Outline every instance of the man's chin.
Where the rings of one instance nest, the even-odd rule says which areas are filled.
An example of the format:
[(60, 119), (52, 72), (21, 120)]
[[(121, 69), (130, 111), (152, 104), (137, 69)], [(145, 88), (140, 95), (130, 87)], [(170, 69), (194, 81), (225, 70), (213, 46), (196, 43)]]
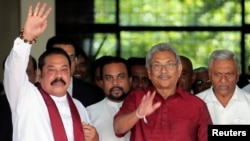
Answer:
[(65, 96), (67, 92), (65, 91), (53, 91), (52, 94), (53, 96), (60, 97)]

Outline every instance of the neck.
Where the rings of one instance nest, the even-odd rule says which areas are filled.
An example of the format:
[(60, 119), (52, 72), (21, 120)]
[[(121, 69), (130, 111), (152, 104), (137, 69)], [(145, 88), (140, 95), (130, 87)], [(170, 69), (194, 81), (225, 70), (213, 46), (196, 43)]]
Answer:
[(228, 103), (233, 95), (234, 94), (223, 94), (225, 95), (221, 94), (215, 94), (215, 95), (220, 103), (221, 103), (223, 107), (226, 107)]

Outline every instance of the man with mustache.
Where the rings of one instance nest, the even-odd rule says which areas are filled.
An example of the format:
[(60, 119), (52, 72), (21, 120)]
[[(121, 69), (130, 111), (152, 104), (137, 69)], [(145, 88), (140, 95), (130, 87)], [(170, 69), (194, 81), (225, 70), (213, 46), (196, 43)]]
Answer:
[(25, 25), (18, 38), (15, 39), (13, 47), (5, 62), (4, 77), (4, 85), (7, 98), (11, 108), (13, 127), (13, 141), (98, 141), (98, 135), (94, 127), (87, 124), (90, 122), (85, 108), (79, 101), (71, 97), (67, 91), (70, 83), (71, 69), (71, 62), (69, 56), (64, 50), (56, 48), (51, 50), (46, 51), (39, 57), (38, 64), (38, 82), (37, 87), (29, 82), (26, 70), (32, 45), (36, 40), (45, 30), (47, 26), (47, 18), (51, 12), (51, 8), (46, 9), (46, 2), (41, 7), (39, 1), (34, 8), (30, 5), (28, 12), (28, 16)]
[(240, 71), (240, 64), (236, 56), (232, 51), (225, 49), (220, 49), (212, 52), (209, 59), (208, 69), (209, 73), (209, 77), (211, 81), (212, 86), (208, 89), (199, 93), (196, 95), (205, 101), (209, 110), (212, 120), (214, 124), (246, 124), (250, 125), (250, 94), (244, 91), (236, 85), (239, 79)]
[(121, 136), (130, 131), (131, 134), (130, 141), (207, 141), (208, 137), (207, 135), (208, 131), (207, 126), (212, 123), (206, 104), (202, 100), (188, 92), (184, 91), (177, 83), (182, 71), (182, 66), (180, 58), (175, 48), (169, 44), (165, 43), (160, 43), (153, 46), (149, 51), (146, 57), (146, 65), (148, 74), (153, 86), (149, 87), (148, 89), (131, 91), (124, 101), (119, 111), (114, 118), (114, 131), (117, 136)]
[(100, 88), (93, 84), (77, 78), (73, 77), (74, 73), (76, 70), (76, 64), (80, 62), (78, 62), (79, 53), (79, 49), (77, 45), (72, 38), (62, 35), (59, 35), (49, 38), (46, 45), (46, 50), (49, 50), (55, 48), (60, 48), (64, 50), (70, 56), (71, 62), (71, 75), (70, 84), (68, 88), (68, 91), (69, 93), (72, 97), (77, 99), (86, 107), (92, 104), (96, 103), (100, 101), (104, 98), (103, 92), (102, 92), (101, 88)]
[(51, 82), (51, 85), (54, 85), (56, 83), (63, 83), (64, 86), (66, 83), (62, 78), (57, 78)]
[(102, 86), (104, 92), (106, 96), (106, 98), (99, 102), (95, 104), (89, 106), (87, 109), (90, 119), (97, 130), (99, 134), (99, 141), (129, 141), (129, 138), (130, 134), (128, 133), (123, 137), (120, 138), (115, 136), (113, 128), (113, 118), (114, 116), (121, 106), (125, 97), (126, 97), (130, 90), (131, 86), (132, 79), (130, 71), (126, 60), (122, 58), (118, 57), (113, 57), (109, 56), (111, 57), (106, 57), (101, 66), (100, 67), (100, 74)]

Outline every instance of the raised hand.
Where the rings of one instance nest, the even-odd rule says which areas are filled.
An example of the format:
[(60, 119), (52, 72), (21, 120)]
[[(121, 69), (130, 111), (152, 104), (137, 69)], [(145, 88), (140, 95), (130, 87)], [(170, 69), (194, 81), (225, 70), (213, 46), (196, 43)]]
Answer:
[(28, 14), (24, 27), (23, 32), (23, 38), (29, 41), (31, 41), (38, 37), (38, 36), (44, 32), (47, 26), (47, 19), (52, 9), (50, 8), (49, 7), (46, 11), (46, 5), (48, 4), (44, 3), (40, 8), (40, 3), (39, 1), (36, 5), (35, 9), (34, 7), (34, 12), (32, 6), (29, 7)]
[(146, 95), (144, 95), (138, 108), (137, 111), (138, 116), (140, 116), (140, 117), (149, 115), (154, 112), (157, 108), (159, 108), (161, 104), (160, 102), (154, 103), (153, 102), (154, 97), (156, 93), (155, 90), (151, 95), (151, 93), (149, 90)]

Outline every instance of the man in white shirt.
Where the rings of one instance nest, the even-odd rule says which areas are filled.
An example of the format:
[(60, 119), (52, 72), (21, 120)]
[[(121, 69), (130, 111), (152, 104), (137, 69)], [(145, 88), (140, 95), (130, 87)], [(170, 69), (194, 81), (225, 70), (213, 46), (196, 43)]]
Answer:
[(100, 76), (103, 90), (106, 96), (103, 100), (95, 104), (88, 106), (87, 109), (90, 119), (97, 130), (99, 135), (99, 141), (129, 141), (130, 133), (127, 133), (125, 136), (121, 137), (117, 137), (114, 132), (113, 125), (113, 120), (114, 116), (118, 111), (122, 104), (124, 99), (130, 91), (132, 79), (130, 71), (126, 60), (122, 58), (118, 57), (110, 57), (112, 56), (105, 58), (100, 67)]
[(240, 69), (239, 64), (235, 54), (228, 50), (216, 50), (210, 55), (209, 66), (209, 75), (212, 85), (212, 87), (196, 95), (205, 101), (209, 110), (213, 123), (214, 124), (250, 124), (250, 95), (240, 89), (237, 85), (238, 79), (239, 81)]
[(37, 3), (34, 9), (30, 5), (27, 19), (25, 25), (18, 38), (15, 39), (13, 47), (5, 62), (4, 77), (4, 85), (7, 98), (11, 107), (13, 127), (13, 141), (90, 141), (98, 141), (98, 135), (94, 127), (86, 123), (90, 122), (85, 108), (83, 106), (78, 100), (72, 98), (67, 91), (70, 81), (70, 70), (71, 62), (69, 57), (66, 52), (61, 49), (56, 49), (44, 52), (39, 58), (38, 64), (39, 68), (38, 71), (39, 82), (37, 87), (33, 84), (29, 82), (26, 72), (26, 67), (28, 62), (32, 44), (36, 42), (36, 38), (45, 31), (47, 24), (47, 18), (51, 12), (51, 8), (46, 9), (46, 2), (40, 8), (40, 3)]

